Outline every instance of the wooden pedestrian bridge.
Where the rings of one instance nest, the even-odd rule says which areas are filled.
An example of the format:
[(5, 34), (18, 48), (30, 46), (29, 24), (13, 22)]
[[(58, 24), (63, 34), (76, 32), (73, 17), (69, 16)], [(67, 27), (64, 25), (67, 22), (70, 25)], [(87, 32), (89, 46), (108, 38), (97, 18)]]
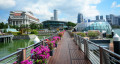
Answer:
[[(107, 49), (103, 48), (96, 44), (86, 39), (82, 38), (82, 37), (75, 34), (74, 33), (74, 37), (72, 37), (70, 36), (71, 32), (69, 30), (68, 32), (66, 31), (64, 35), (61, 39), (58, 44), (58, 46), (54, 51), (54, 52), (53, 56), (50, 56), (48, 60), (47, 64), (120, 64), (120, 55), (117, 54)], [(40, 45), (45, 45), (44, 42), (44, 40), (40, 41), (39, 43), (37, 43), (25, 48), (23, 48), (17, 49), (19, 50), (7, 56), (0, 59), (0, 64), (3, 64), (12, 63), (16, 61), (19, 63), (20, 61), (27, 60), (27, 59), (31, 60), (30, 57), (31, 56), (30, 51), (32, 49), (36, 46), (36, 47)], [(49, 39), (53, 38), (52, 37), (57, 35), (58, 34), (54, 34), (53, 36), (47, 38)]]

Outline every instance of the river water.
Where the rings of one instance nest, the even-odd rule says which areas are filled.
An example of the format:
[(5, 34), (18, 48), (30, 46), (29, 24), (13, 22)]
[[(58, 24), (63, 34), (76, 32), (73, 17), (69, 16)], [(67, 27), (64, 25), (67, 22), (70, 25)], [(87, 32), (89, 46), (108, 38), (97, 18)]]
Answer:
[(120, 37), (120, 29), (113, 29), (115, 34), (118, 34)]
[[(0, 58), (1, 58), (10, 54), (16, 51), (17, 51), (18, 48), (23, 48), (27, 47), (32, 44), (34, 44), (33, 40), (35, 39), (27, 40), (29, 39), (23, 39), (25, 40), (22, 39), (20, 40), (13, 40), (10, 42), (4, 42), (6, 43), (0, 42)], [(43, 36), (38, 36), (40, 40), (41, 38), (42, 40)], [(47, 37), (50, 35), (46, 36)]]

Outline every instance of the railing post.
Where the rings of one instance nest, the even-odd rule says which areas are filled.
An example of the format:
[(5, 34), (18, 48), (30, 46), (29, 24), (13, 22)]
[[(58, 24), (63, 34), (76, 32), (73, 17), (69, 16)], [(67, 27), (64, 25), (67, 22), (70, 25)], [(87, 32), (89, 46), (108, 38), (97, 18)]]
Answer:
[(18, 58), (17, 59), (18, 61), (17, 62), (19, 63), (24, 60), (26, 60), (26, 49), (20, 48), (16, 49), (19, 50), (23, 50), (21, 52), (17, 54)]
[(99, 47), (100, 55), (100, 64), (103, 64), (103, 51), (101, 47)]
[(75, 34), (73, 34), (74, 36), (74, 43), (75, 41)]
[(84, 39), (84, 48), (85, 58), (88, 58), (89, 56), (89, 52), (87, 40)]
[(86, 43), (86, 57), (89, 58), (89, 50), (88, 41), (86, 40), (85, 39)]
[(26, 60), (26, 49), (23, 49), (23, 60)]
[(77, 45), (79, 45), (79, 36), (77, 34), (76, 37)]
[(81, 47), (81, 41), (80, 43), (81, 39), (80, 41), (80, 36), (78, 36), (78, 44), (79, 48), (78, 48), (80, 51)]

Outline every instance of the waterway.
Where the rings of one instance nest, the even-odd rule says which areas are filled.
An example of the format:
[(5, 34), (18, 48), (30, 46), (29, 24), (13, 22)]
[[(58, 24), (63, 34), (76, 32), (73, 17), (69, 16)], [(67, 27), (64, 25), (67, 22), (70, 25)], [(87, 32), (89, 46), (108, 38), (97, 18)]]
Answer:
[(118, 34), (120, 37), (120, 29), (113, 29), (115, 34)]
[[(4, 42), (6, 43), (0, 42), (0, 58), (1, 58), (10, 54), (14, 52), (19, 48), (23, 48), (27, 47), (32, 44), (34, 44), (33, 40), (35, 39), (27, 40), (29, 39), (23, 39), (25, 40), (21, 39), (23, 40), (13, 40), (10, 42)], [(45, 36), (39, 36), (38, 35), (39, 39), (41, 39)], [(51, 35), (48, 35), (44, 37), (49, 37)]]

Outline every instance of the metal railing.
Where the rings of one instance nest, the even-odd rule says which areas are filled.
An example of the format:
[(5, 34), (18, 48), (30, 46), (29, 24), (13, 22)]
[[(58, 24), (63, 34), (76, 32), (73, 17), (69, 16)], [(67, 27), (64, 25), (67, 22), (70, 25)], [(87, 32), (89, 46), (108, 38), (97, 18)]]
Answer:
[(53, 37), (58, 35), (58, 33), (55, 34), (47, 38), (45, 38), (38, 43), (34, 44), (31, 45), (25, 48), (19, 48), (18, 51), (15, 52), (11, 54), (0, 59), (0, 64), (5, 64), (10, 63), (11, 64), (15, 62), (20, 63), (21, 61), (30, 59), (31, 53), (30, 54), (31, 49), (33, 49), (41, 45), (47, 46), (46, 42), (45, 44), (45, 39), (50, 39), (50, 41)]
[[(117, 54), (107, 49), (102, 47), (97, 44), (96, 44), (93, 42), (89, 41), (89, 40), (82, 37), (78, 35), (74, 34), (73, 38), (74, 36), (74, 39), (75, 43), (79, 46), (79, 50), (80, 48), (84, 53), (87, 59), (88, 58), (91, 62), (93, 64), (120, 64), (120, 55)], [(69, 34), (73, 34), (72, 32), (69, 32)]]

